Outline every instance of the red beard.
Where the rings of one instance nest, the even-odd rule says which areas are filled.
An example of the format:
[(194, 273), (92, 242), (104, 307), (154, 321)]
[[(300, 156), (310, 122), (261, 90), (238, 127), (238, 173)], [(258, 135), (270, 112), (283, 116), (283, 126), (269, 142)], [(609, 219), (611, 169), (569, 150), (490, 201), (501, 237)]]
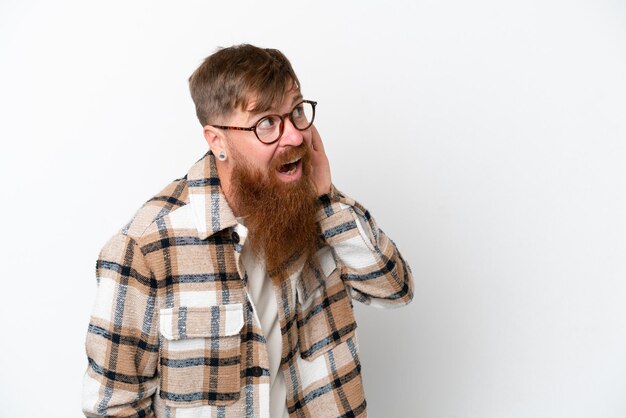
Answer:
[[(268, 272), (272, 280), (280, 282), (288, 277), (287, 266), (289, 262), (303, 255), (310, 257), (316, 249), (319, 238), (319, 230), (316, 220), (316, 214), (319, 206), (316, 190), (311, 179), (310, 151), (308, 146), (304, 143), (299, 146), (291, 148), (273, 160), (266, 176), (261, 170), (252, 168), (241, 155), (230, 150), (236, 162), (231, 177), (231, 189), (234, 202), (249, 232), (247, 242), (257, 254), (265, 259)], [(302, 159), (302, 176), (297, 180), (287, 183), (279, 180), (276, 174), (280, 167), (298, 157)]]

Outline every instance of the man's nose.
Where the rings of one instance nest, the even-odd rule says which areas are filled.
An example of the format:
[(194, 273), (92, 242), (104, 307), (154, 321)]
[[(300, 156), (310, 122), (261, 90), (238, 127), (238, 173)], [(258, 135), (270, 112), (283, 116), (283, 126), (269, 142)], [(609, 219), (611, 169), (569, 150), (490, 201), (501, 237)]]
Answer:
[(289, 118), (284, 118), (284, 124), (283, 133), (278, 143), (282, 146), (298, 146), (304, 141), (304, 137), (302, 131), (296, 129), (292, 122)]

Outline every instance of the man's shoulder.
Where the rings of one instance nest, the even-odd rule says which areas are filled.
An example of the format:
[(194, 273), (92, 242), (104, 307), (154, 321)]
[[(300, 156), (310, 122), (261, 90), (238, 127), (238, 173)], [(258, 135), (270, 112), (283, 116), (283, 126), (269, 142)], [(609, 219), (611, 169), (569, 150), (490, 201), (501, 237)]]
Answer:
[(136, 212), (128, 223), (121, 229), (121, 233), (137, 241), (154, 225), (160, 220), (169, 215), (178, 209), (185, 206), (189, 203), (187, 176), (184, 176), (173, 181), (143, 204)]

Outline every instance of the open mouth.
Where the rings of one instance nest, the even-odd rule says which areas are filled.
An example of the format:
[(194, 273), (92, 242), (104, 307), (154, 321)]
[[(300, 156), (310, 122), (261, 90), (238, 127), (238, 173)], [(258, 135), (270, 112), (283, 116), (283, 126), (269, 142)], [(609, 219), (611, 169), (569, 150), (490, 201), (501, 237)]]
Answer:
[(301, 160), (301, 156), (289, 162), (278, 167), (278, 170), (280, 173), (289, 175), (295, 173)]

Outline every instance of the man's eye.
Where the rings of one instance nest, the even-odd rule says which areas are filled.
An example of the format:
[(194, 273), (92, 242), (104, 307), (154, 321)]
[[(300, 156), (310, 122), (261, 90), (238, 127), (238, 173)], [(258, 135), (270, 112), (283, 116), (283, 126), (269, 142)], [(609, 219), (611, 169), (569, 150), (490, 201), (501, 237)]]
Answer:
[(293, 117), (295, 117), (300, 118), (304, 116), (304, 108), (302, 104), (301, 104), (294, 108), (294, 109), (292, 113)]
[(271, 116), (261, 119), (257, 124), (257, 129), (267, 130), (271, 129), (275, 127), (277, 123), (276, 117)]

